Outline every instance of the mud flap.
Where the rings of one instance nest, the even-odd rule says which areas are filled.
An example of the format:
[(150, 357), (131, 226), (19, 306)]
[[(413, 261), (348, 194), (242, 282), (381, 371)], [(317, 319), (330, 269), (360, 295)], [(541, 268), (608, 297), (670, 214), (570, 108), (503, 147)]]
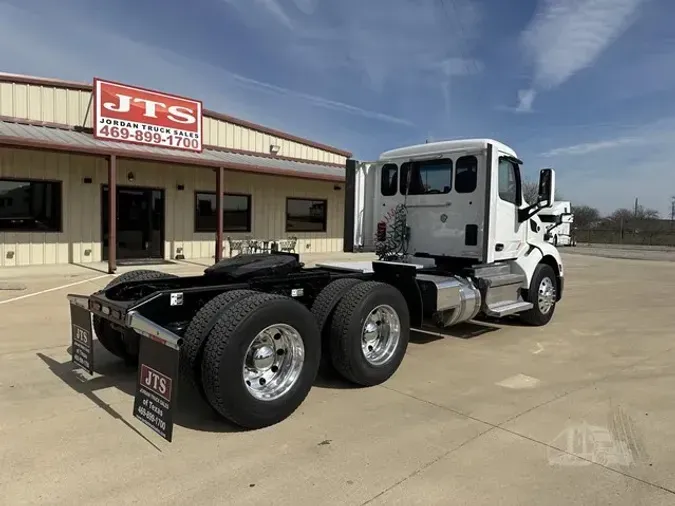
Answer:
[(93, 375), (94, 369), (94, 352), (91, 313), (86, 309), (76, 304), (70, 304), (71, 322), (71, 351), (72, 361), (76, 366), (85, 370), (91, 375)]
[(179, 375), (179, 350), (144, 336), (140, 341), (139, 359), (136, 391), (133, 412), (134, 417), (138, 419), (166, 440), (171, 442), (173, 430), (173, 411), (176, 406)]

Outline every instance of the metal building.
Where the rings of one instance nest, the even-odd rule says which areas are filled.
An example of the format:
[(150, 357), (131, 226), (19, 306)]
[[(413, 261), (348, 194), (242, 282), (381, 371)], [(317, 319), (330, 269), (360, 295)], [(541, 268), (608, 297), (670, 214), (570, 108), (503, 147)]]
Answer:
[[(264, 248), (294, 245), (297, 253), (343, 251), (344, 175), (348, 152), (201, 108), (199, 129), (190, 150), (154, 145), (151, 133), (142, 144), (101, 137), (96, 111), (101, 111), (96, 85), (7, 74), (0, 74), (0, 266), (108, 262), (111, 273), (119, 262), (139, 262), (228, 256), (244, 244)], [(222, 189), (222, 202), (216, 198), (218, 188)], [(133, 139), (124, 127), (121, 132)], [(135, 138), (143, 141), (143, 132)]]

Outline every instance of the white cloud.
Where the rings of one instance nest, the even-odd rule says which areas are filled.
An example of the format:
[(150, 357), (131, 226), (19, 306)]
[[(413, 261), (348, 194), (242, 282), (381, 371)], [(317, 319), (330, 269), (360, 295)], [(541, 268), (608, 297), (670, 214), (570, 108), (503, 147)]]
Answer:
[[(256, 30), (264, 31), (267, 37), (277, 38), (285, 44), (282, 58), (294, 65), (303, 67), (305, 71), (322, 72), (333, 71), (360, 74), (361, 81), (354, 80), (355, 88), (365, 84), (371, 91), (382, 92), (388, 84), (431, 85), (443, 91), (449, 79), (476, 74), (482, 71), (482, 64), (470, 55), (471, 44), (479, 35), (480, 10), (469, 0), (454, 0), (455, 11), (448, 13), (438, 1), (382, 0), (326, 2), (320, 5), (331, 9), (320, 12), (317, 0), (225, 0), (236, 6), (241, 21)], [(294, 29), (289, 33), (286, 23), (260, 14), (271, 8), (278, 9), (289, 19)]]
[(316, 5), (316, 0), (294, 0), (294, 3), (298, 10), (299, 10), (305, 14), (310, 15), (314, 12)]
[(477, 74), (483, 71), (483, 64), (479, 60), (456, 57), (452, 57), (439, 61), (435, 66), (445, 75), (449, 77), (470, 75)]
[(518, 95), (518, 105), (516, 108), (516, 112), (531, 112), (533, 103), (536, 96), (536, 91), (532, 89), (526, 90), (519, 90)]
[(564, 147), (556, 148), (541, 154), (541, 156), (548, 157), (585, 155), (593, 152), (621, 147), (628, 145), (638, 145), (656, 141), (652, 138), (632, 137), (620, 138), (589, 143), (585, 143)]
[(641, 204), (649, 208), (657, 209), (663, 218), (668, 215), (670, 198), (675, 192), (675, 172), (672, 167), (672, 161), (675, 157), (675, 117), (668, 117), (648, 124), (627, 128), (622, 136), (601, 138), (593, 141), (555, 148), (535, 156), (530, 162), (537, 166), (552, 166), (556, 168), (559, 188), (567, 200), (596, 207), (604, 213), (610, 213), (618, 207), (630, 207), (635, 198), (639, 198)]
[[(526, 54), (533, 64), (534, 70), (532, 89), (543, 90), (554, 88), (562, 84), (578, 72), (592, 65), (614, 40), (618, 38), (635, 20), (638, 9), (646, 0), (540, 0), (539, 6), (531, 22), (521, 35), (521, 42)], [(530, 109), (534, 95), (528, 106), (522, 109)]]
[(280, 22), (288, 28), (293, 30), (294, 25), (290, 18), (282, 7), (277, 0), (256, 0), (257, 4), (261, 5)]
[(337, 101), (330, 100), (319, 96), (303, 93), (292, 90), (271, 84), (244, 77), (240, 75), (221, 70), (235, 81), (253, 89), (263, 90), (284, 97), (294, 97), (302, 100), (311, 105), (315, 105), (324, 108), (386, 122), (408, 126), (414, 126), (411, 122), (407, 120), (386, 114), (365, 109)]
[[(412, 126), (411, 122), (402, 118), (312, 94), (297, 91), (240, 75), (223, 68), (127, 38), (72, 11), (63, 10), (49, 15), (35, 13), (0, 3), (0, 47), (13, 47), (12, 51), (0, 52), (0, 69), (5, 71), (89, 82), (96, 75), (202, 98), (207, 107), (266, 124), (268, 118), (258, 118), (262, 114), (275, 116), (274, 120), (286, 122), (294, 119), (289, 110), (298, 115), (298, 103), (307, 108), (314, 107), (397, 125)], [(262, 94), (284, 98), (279, 101), (269, 101), (276, 109), (276, 114), (254, 102)], [(67, 26), (64, 19), (56, 21), (57, 15), (68, 19)]]

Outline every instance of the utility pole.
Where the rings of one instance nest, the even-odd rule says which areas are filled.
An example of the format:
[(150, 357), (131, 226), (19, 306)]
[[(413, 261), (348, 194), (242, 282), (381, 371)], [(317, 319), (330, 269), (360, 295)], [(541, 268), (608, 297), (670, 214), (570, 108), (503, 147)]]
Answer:
[(671, 229), (673, 228), (673, 224), (675, 221), (675, 196), (672, 196), (671, 199)]
[(636, 196), (635, 200), (634, 209), (634, 218), (636, 218), (637, 220), (638, 210), (638, 199)]

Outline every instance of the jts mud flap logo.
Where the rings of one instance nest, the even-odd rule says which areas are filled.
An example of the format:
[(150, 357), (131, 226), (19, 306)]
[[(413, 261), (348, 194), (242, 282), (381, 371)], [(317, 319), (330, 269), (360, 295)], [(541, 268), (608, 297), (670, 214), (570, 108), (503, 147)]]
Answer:
[(90, 343), (90, 340), (88, 331), (76, 325), (73, 325), (73, 338), (74, 340), (88, 348)]
[(172, 379), (165, 375), (143, 364), (141, 367), (141, 384), (167, 401), (171, 402)]

